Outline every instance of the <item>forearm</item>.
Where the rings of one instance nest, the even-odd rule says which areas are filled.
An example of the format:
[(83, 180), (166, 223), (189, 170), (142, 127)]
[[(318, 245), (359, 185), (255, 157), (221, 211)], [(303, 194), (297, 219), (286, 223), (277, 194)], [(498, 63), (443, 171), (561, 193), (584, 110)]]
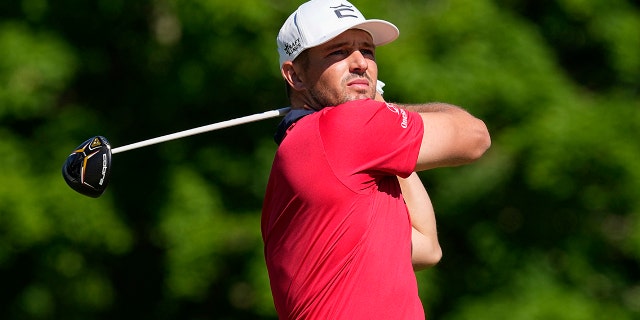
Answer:
[(458, 166), (471, 163), (479, 159), (491, 145), (491, 140), (486, 123), (472, 115), (462, 108), (450, 104), (434, 103), (411, 105), (398, 105), (407, 110), (419, 112), (424, 126), (424, 133), (418, 160), (415, 170), (420, 171), (440, 167)]
[(439, 262), (442, 254), (437, 235), (437, 231), (435, 213), (429, 196), (418, 176), (415, 172), (406, 179), (398, 178), (404, 199), (408, 209), (412, 226), (412, 261), (415, 270), (421, 270), (432, 266)]
[[(405, 104), (391, 103), (403, 109), (419, 113), (422, 119), (424, 127), (424, 133), (415, 170), (420, 171), (441, 167), (457, 166), (471, 163), (479, 159), (491, 145), (491, 138), (486, 124), (462, 108), (451, 104), (436, 102), (421, 104)], [(379, 92), (376, 96), (377, 101), (385, 101)]]

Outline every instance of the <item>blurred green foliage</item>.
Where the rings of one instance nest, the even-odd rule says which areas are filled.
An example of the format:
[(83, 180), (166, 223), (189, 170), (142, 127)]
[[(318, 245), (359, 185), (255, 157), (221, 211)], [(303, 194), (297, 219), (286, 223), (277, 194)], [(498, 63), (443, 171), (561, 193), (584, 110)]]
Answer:
[[(278, 120), (267, 120), (114, 155), (111, 185), (100, 199), (89, 199), (70, 190), (60, 176), (60, 166), (73, 148), (93, 134), (105, 135), (116, 146), (227, 119), (281, 107), (287, 103), (278, 69), (275, 37), (280, 26), (299, 1), (139, 0), (58, 1), (25, 0), (0, 3), (0, 319), (205, 319), (275, 319), (262, 253), (259, 225), (262, 197), (275, 145), (270, 139)], [(640, 149), (637, 134), (640, 130), (640, 4), (630, 0), (427, 0), (353, 1), (367, 17), (391, 20), (402, 32), (394, 44), (378, 48), (378, 62), (387, 100), (405, 102), (443, 101), (461, 105), (485, 120), (492, 134), (493, 146), (482, 161), (466, 167), (438, 169), (420, 174), (435, 203), (444, 258), (437, 267), (418, 273), (420, 293), (430, 319), (637, 319), (640, 315)]]

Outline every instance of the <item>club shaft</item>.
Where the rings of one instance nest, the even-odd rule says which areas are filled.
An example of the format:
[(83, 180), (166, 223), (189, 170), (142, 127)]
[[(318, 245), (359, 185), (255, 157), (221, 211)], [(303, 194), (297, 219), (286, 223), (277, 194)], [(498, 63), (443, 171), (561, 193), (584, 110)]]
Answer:
[(124, 152), (130, 150), (164, 142), (211, 131), (262, 120), (285, 115), (290, 109), (289, 107), (278, 109), (233, 119), (178, 132), (146, 140), (115, 148), (110, 151), (113, 154)]

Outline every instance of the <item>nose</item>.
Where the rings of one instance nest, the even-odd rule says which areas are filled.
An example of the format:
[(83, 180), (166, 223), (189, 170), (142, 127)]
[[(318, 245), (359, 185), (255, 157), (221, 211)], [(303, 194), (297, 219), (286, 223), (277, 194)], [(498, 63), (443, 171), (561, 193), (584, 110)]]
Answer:
[(357, 50), (356, 50), (351, 53), (351, 54), (349, 58), (350, 60), (350, 70), (352, 73), (359, 74), (363, 74), (368, 68), (368, 62), (367, 60), (361, 52)]

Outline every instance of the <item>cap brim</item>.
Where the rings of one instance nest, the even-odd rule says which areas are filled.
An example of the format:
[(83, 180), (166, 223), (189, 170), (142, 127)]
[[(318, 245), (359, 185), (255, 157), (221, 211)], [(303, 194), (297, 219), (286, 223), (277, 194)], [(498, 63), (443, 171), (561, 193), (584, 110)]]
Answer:
[(384, 20), (372, 19), (359, 24), (357, 24), (349, 29), (360, 29), (366, 31), (372, 35), (373, 41), (376, 46), (379, 46), (387, 44), (397, 39), (399, 35), (399, 31), (397, 27), (391, 23)]

